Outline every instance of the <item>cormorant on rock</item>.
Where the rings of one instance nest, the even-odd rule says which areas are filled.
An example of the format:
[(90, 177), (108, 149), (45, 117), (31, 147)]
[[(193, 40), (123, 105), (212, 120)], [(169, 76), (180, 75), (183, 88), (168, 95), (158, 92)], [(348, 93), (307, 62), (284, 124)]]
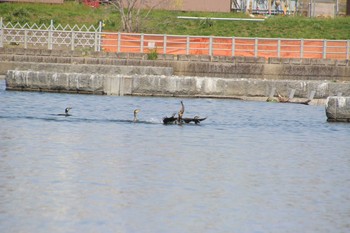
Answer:
[(181, 108), (179, 112), (178, 113), (178, 119), (177, 120), (179, 124), (182, 123), (182, 119), (185, 109), (183, 102), (184, 101), (179, 102), (181, 103)]

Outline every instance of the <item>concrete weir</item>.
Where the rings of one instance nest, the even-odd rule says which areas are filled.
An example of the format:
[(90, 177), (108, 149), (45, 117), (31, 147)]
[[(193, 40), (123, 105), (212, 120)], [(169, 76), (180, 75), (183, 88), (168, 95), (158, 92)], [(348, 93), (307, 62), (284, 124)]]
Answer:
[(341, 90), (344, 95), (350, 95), (350, 84), (344, 85), (344, 83), (336, 83), (328, 81), (314, 80), (303, 81), (299, 80), (269, 80), (238, 78), (225, 78), (203, 77), (175, 76), (168, 77), (162, 76), (132, 76), (132, 95), (174, 96), (203, 97), (232, 98), (238, 98), (245, 99), (248, 97), (254, 97), (267, 98), (274, 87), (281, 95), (288, 96), (293, 89), (295, 98), (309, 98), (311, 92), (315, 91), (315, 99), (325, 99), (330, 95), (334, 95)]
[(327, 121), (332, 122), (350, 122), (350, 97), (335, 96), (331, 96), (327, 98), (326, 103), (326, 111)]
[(89, 74), (81, 73), (66, 73), (50, 72), (28, 71), (8, 70), (6, 77), (6, 89), (9, 90), (34, 91), (53, 92), (69, 93), (92, 94), (122, 95), (126, 94), (130, 94), (131, 90), (130, 88), (131, 84), (131, 77), (124, 75)]
[(8, 70), (6, 78), (6, 84), (7, 90), (38, 91), (76, 93), (102, 94), (113, 95), (161, 96), (209, 97), (220, 98), (238, 98), (242, 99), (257, 98), (267, 98), (272, 89), (276, 89), (281, 95), (288, 96), (293, 89), (295, 98), (308, 98), (311, 92), (315, 92), (315, 99), (325, 99), (331, 95), (335, 95), (341, 91), (345, 95), (350, 95), (350, 84), (338, 83), (328, 81), (314, 80), (303, 81), (299, 80), (270, 80), (238, 78), (198, 77), (187, 76), (134, 74), (122, 75), (124, 74), (111, 75), (110, 73), (106, 74), (70, 73), (39, 71), (23, 70)]

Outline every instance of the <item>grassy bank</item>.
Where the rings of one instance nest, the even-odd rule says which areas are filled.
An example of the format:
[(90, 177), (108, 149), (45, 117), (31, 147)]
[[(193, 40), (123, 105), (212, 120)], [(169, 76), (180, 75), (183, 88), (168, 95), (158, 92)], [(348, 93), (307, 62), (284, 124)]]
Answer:
[[(248, 37), (288, 38), (323, 39), (350, 39), (350, 17), (339, 17), (334, 19), (324, 18), (309, 18), (297, 16), (274, 16), (267, 19), (263, 22), (231, 21), (191, 20), (177, 19), (176, 16), (224, 17), (248, 17), (247, 15), (234, 13), (215, 13), (193, 12), (180, 12), (155, 10), (150, 15), (148, 19), (143, 22), (141, 32), (145, 33), (164, 34), (191, 35), (204, 35), (225, 36)], [(0, 3), (0, 16), (5, 21), (25, 23), (49, 24), (51, 19), (57, 24), (67, 25), (68, 24), (72, 25), (76, 24), (97, 25), (100, 20), (104, 20), (105, 24), (104, 30), (113, 31), (118, 31), (120, 27), (119, 15), (114, 9), (109, 6), (103, 6), (96, 9), (79, 4), (75, 2), (66, 2), (61, 5), (31, 4), (17, 3)]]

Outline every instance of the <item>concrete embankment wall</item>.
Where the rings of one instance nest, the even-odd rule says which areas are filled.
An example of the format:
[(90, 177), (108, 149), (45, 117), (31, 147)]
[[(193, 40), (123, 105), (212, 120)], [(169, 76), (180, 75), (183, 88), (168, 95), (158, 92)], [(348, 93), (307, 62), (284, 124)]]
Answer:
[(140, 54), (91, 52), (43, 50), (27, 49), (8, 49), (4, 48), (0, 50), (0, 74), (5, 74), (7, 70), (13, 69), (17, 69), (20, 64), (28, 62), (36, 63), (75, 64), (102, 65), (123, 66), (143, 66), (172, 67), (174, 75), (182, 76), (240, 78), (292, 80), (322, 80), (345, 81), (350, 81), (350, 66), (349, 61), (345, 60), (309, 59), (289, 59), (269, 58), (271, 59), (248, 57), (230, 57), (210, 56), (188, 55), (167, 55), (159, 54), (157, 60), (147, 60), (147, 54)]
[(148, 96), (210, 97), (215, 98), (236, 98), (250, 100), (266, 100), (273, 88), (283, 95), (288, 96), (291, 90), (295, 88), (295, 95), (296, 99), (307, 99), (312, 91), (316, 91), (315, 98), (312, 103), (317, 104), (324, 103), (318, 99), (324, 99), (331, 95), (335, 95), (340, 92), (344, 95), (350, 95), (350, 84), (346, 85), (327, 81), (272, 80), (248, 79), (193, 77), (185, 76), (143, 75), (134, 74), (130, 75), (116, 75), (50, 72), (30, 71), (17, 71), (9, 71), (6, 78), (7, 90), (38, 91), (55, 92), (100, 94), (123, 95)]
[[(266, 98), (273, 88), (284, 96), (288, 96), (294, 88), (296, 98), (308, 98), (312, 91), (316, 92), (315, 99), (324, 99), (331, 95), (350, 95), (350, 69), (348, 61), (340, 61), (305, 59), (301, 60), (291, 59), (268, 59), (258, 58), (191, 56), (171, 56), (167, 55), (161, 56), (155, 61), (145, 60), (145, 54), (110, 54), (100, 53), (84, 55), (66, 51), (61, 53), (32, 50), (16, 51), (12, 55), (7, 52), (0, 53), (0, 71), (5, 73), (9, 70), (7, 77), (7, 90), (50, 91), (77, 93), (108, 94), (127, 95), (208, 97), (229, 98), (240, 98), (245, 99), (251, 97)], [(26, 53), (21, 55), (20, 52)]]

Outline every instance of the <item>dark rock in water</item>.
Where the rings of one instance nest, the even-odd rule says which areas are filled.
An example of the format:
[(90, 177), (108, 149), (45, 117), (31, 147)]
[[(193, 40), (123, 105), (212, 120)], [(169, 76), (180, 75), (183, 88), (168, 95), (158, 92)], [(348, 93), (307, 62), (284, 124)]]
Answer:
[(172, 117), (164, 117), (163, 119), (163, 123), (166, 124), (173, 124), (177, 122), (177, 118), (174, 116), (170, 116)]
[(200, 122), (205, 120), (207, 118), (201, 118), (197, 116), (193, 117), (195, 118), (183, 118), (182, 120), (186, 123), (194, 122), (196, 124), (200, 123)]
[(193, 118), (182, 118), (180, 123), (179, 121), (178, 123), (178, 118), (177, 118), (174, 116), (170, 117), (164, 117), (163, 119), (163, 123), (165, 124), (169, 124), (188, 123), (186, 124), (193, 122), (196, 124), (200, 123), (200, 122), (205, 120), (207, 118), (205, 117), (206, 118), (201, 118), (197, 116)]

